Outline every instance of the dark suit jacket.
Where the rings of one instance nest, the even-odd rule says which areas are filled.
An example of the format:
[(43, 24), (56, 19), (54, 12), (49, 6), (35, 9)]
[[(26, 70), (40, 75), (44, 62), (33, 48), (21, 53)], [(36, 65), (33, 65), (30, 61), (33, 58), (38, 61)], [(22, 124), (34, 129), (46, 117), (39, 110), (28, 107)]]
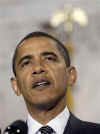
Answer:
[[(71, 113), (70, 114), (70, 115), (69, 119), (67, 123), (63, 134), (100, 134), (100, 124), (93, 123), (89, 122), (83, 121), (77, 118)], [(5, 129), (5, 132), (8, 132), (10, 134), (16, 134), (18, 129), (20, 129), (20, 133), (18, 133), (19, 134), (27, 134), (28, 130), (27, 123), (23, 122), (25, 121), (18, 120), (16, 121), (10, 125), (10, 129), (8, 129), (9, 127)]]
[(93, 123), (89, 122), (83, 121), (77, 118), (71, 113), (71, 115), (70, 116), (67, 124), (64, 131), (64, 134), (100, 134), (100, 124)]

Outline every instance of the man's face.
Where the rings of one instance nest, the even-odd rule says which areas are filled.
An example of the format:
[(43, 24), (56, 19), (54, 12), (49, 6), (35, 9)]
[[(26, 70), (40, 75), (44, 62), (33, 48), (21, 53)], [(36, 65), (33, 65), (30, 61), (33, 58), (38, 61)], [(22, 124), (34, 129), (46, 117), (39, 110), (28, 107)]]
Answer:
[(12, 84), (13, 87), (17, 95), (18, 95), (22, 94), (26, 102), (26, 104), (31, 104), (39, 106), (43, 105), (47, 105), (55, 103), (58, 100), (65, 97), (65, 91), (68, 84), (69, 78), (69, 68), (67, 68), (63, 57), (60, 53), (56, 46), (56, 42), (51, 39), (44, 37), (36, 37), (25, 40), (20, 46), (19, 46), (17, 55), (15, 68), (16, 70), (16, 77), (13, 79)]

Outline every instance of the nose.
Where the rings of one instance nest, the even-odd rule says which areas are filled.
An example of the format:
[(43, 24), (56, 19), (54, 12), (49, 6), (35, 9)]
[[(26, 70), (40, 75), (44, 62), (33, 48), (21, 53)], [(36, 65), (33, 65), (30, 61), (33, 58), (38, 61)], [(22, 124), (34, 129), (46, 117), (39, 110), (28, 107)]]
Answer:
[(32, 75), (40, 74), (45, 72), (45, 70), (43, 66), (39, 63), (38, 63), (33, 66)]

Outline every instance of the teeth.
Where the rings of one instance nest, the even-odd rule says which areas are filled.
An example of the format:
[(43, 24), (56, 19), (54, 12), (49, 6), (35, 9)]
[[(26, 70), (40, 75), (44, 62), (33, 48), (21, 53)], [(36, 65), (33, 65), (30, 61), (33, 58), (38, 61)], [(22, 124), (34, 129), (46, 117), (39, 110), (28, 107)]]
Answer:
[(45, 85), (49, 85), (51, 83), (44, 81), (43, 82), (35, 83), (33, 87), (34, 88), (38, 86)]
[(35, 84), (39, 86), (41, 85), (46, 84), (48, 83), (46, 82), (41, 82), (39, 83)]

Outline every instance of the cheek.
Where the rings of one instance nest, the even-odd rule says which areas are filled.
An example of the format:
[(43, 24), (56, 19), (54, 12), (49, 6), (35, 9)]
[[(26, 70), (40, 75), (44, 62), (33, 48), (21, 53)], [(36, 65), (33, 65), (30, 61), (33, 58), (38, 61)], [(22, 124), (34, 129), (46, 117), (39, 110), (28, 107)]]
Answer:
[(66, 70), (66, 66), (62, 65), (64, 64), (61, 64), (57, 65), (59, 64), (55, 65), (55, 64), (51, 66), (48, 66), (48, 70), (52, 78), (53, 79), (56, 86), (60, 86), (63, 85), (64, 86), (65, 85), (66, 87), (68, 79), (68, 78)]
[(56, 80), (56, 85), (60, 87), (61, 88), (65, 88), (66, 87), (68, 82), (67, 83), (68, 79), (67, 81), (66, 71), (61, 69), (58, 70), (60, 71), (55, 71), (55, 75), (56, 79), (55, 82)]
[[(24, 73), (23, 73), (20, 75), (19, 76), (17, 80), (18, 86), (21, 91), (25, 89), (27, 89), (29, 81), (31, 80), (29, 80), (30, 76), (28, 75), (24, 75)], [(26, 78), (26, 76), (27, 76), (27, 77)]]

